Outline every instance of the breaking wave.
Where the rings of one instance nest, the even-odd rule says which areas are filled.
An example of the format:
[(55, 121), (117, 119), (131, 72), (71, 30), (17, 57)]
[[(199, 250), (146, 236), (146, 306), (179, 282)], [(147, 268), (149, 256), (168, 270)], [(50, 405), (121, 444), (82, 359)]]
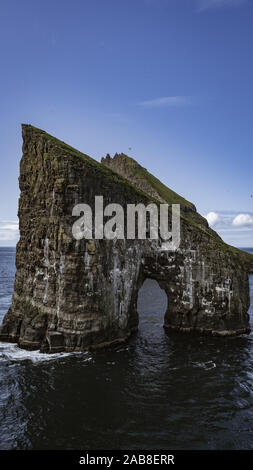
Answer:
[(54, 353), (50, 354), (42, 353), (39, 350), (31, 351), (20, 349), (17, 344), (0, 342), (0, 360), (17, 361), (30, 361), (34, 363), (40, 363), (57, 360), (68, 357), (68, 356), (79, 355), (85, 356), (85, 360), (91, 360), (91, 356), (87, 357), (88, 353), (84, 353), (72, 352), (68, 353), (64, 352), (60, 353)]

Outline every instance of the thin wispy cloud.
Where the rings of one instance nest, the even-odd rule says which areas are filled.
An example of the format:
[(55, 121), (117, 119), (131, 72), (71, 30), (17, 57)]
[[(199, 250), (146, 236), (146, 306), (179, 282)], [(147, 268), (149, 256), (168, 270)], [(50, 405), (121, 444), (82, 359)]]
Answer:
[(14, 223), (9, 223), (1, 225), (0, 226), (1, 230), (5, 230), (18, 231), (19, 229), (19, 225), (20, 224), (12, 222)]
[(138, 102), (138, 105), (147, 108), (152, 108), (171, 107), (177, 107), (186, 106), (192, 104), (192, 102), (191, 97), (185, 96), (167, 96), (163, 97), (159, 97), (154, 99)]
[(225, 7), (237, 7), (247, 2), (249, 0), (197, 0), (197, 11), (201, 12), (210, 9)]

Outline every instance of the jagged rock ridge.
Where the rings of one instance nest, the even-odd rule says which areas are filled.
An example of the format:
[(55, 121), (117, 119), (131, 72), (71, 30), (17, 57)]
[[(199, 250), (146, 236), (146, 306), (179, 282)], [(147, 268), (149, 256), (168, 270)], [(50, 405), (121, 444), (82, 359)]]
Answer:
[[(159, 249), (161, 240), (76, 240), (72, 237), (71, 228), (73, 223), (72, 210), (77, 203), (88, 203), (93, 209), (95, 196), (103, 195), (105, 205), (115, 201), (124, 207), (129, 203), (133, 203), (166, 200), (159, 192), (155, 183), (154, 193), (136, 181), (129, 182), (129, 175), (122, 176), (108, 166), (99, 163), (46, 133), (29, 125), (23, 125), (23, 155), (20, 166), (20, 188), (21, 192), (19, 204), (20, 237), (16, 254), (16, 275), (12, 304), (4, 319), (0, 335), (0, 340), (17, 342), (20, 347), (50, 352), (80, 350), (125, 341), (138, 325), (137, 302), (138, 289), (147, 277), (155, 279), (168, 295), (168, 306), (165, 316), (165, 328), (174, 330), (219, 335), (229, 335), (249, 332), (249, 295), (248, 272), (252, 257), (225, 244), (196, 211), (193, 205), (183, 199), (181, 225), (182, 242), (177, 252), (164, 252)], [(179, 202), (173, 192), (171, 202)]]

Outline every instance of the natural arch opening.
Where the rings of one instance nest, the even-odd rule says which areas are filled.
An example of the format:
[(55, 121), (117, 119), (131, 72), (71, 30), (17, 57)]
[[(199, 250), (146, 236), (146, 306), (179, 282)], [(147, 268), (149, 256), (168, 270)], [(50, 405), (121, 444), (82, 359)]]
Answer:
[(154, 335), (157, 329), (161, 329), (164, 323), (164, 316), (167, 309), (168, 301), (167, 295), (165, 291), (161, 289), (157, 281), (153, 279), (147, 278), (139, 289), (137, 303), (137, 310), (139, 318), (139, 329), (149, 334)]

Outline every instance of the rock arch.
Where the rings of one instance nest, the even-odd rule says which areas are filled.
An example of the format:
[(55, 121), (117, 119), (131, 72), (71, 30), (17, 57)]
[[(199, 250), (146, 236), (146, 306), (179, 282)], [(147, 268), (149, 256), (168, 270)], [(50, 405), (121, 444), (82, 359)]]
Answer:
[[(169, 300), (165, 318), (165, 328), (184, 332), (195, 332), (216, 335), (231, 335), (249, 332), (249, 321), (248, 317), (249, 297), (248, 270), (253, 258), (226, 245), (197, 212), (194, 206), (162, 185), (143, 169), (142, 176), (130, 183), (131, 175), (127, 172), (127, 180), (107, 166), (99, 163), (40, 130), (28, 125), (23, 125), (23, 155), (20, 166), (20, 186), (21, 192), (19, 204), (20, 240), (17, 246), (15, 287), (11, 306), (4, 319), (0, 334), (1, 341), (15, 341), (22, 347), (31, 349), (46, 348), (53, 352), (62, 350), (71, 351), (104, 346), (125, 341), (138, 326), (137, 301), (138, 290), (145, 277), (156, 279), (167, 294)], [(181, 246), (176, 252), (161, 251), (161, 240), (74, 240), (71, 233), (73, 205), (81, 202), (87, 203), (94, 209), (94, 196), (103, 195), (106, 203), (116, 202), (124, 207), (128, 204), (160, 202), (162, 197), (155, 198), (159, 191), (166, 200), (181, 204)], [(130, 167), (141, 171), (139, 167), (130, 162)], [(143, 178), (148, 178), (142, 188)], [(116, 156), (119, 161), (126, 158)], [(149, 188), (154, 185), (154, 191)]]
[(143, 283), (138, 292), (137, 305), (137, 310), (139, 317), (139, 323), (142, 319), (144, 313), (144, 317), (148, 316), (156, 317), (162, 327), (164, 323), (164, 317), (169, 305), (168, 297), (165, 291), (160, 286), (158, 282), (154, 279), (146, 278)]

